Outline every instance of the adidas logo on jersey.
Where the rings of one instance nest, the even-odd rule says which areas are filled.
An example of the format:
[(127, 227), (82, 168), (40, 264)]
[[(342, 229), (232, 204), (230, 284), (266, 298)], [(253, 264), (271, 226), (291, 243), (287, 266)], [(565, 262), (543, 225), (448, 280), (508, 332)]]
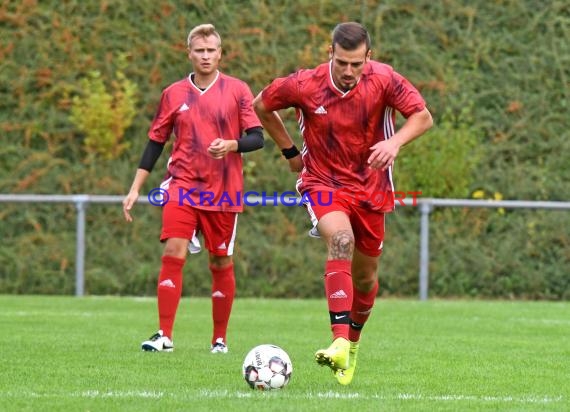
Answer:
[(341, 289), (333, 293), (328, 297), (331, 299), (345, 299), (348, 297), (344, 291), (344, 290)]
[(186, 103), (185, 103), (180, 107), (179, 112), (180, 112), (184, 111), (189, 110), (189, 105), (188, 107)]
[(327, 114), (327, 113), (326, 109), (322, 106), (319, 106), (315, 111), (314, 113), (317, 114)]
[(165, 279), (159, 283), (159, 286), (164, 287), (171, 288), (175, 288), (175, 285), (171, 279)]

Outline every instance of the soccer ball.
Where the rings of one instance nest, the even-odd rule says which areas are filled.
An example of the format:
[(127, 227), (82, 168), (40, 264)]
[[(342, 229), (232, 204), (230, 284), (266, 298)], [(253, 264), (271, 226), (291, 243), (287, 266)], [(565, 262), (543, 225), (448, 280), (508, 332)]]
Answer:
[(242, 371), (245, 380), (252, 389), (265, 390), (269, 390), (280, 389), (287, 385), (291, 377), (292, 371), (292, 363), (287, 353), (280, 347), (270, 344), (265, 344), (254, 347), (246, 356), (243, 363)]

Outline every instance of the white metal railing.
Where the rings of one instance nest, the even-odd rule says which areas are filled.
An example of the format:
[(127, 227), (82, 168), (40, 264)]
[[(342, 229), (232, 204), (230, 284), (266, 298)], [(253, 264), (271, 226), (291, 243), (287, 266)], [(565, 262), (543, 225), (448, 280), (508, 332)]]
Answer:
[(570, 210), (570, 202), (554, 201), (530, 201), (508, 200), (482, 200), (460, 199), (448, 199), (422, 198), (418, 200), (418, 204), (421, 215), (420, 226), (420, 245), (419, 296), (420, 300), (427, 300), (428, 296), (429, 264), (429, 216), (434, 207), (460, 207), (483, 208), (501, 208), (508, 209), (512, 208), (537, 209)]
[[(487, 200), (453, 199), (417, 198), (417, 205), (421, 215), (420, 219), (419, 300), (427, 300), (428, 296), (429, 264), (429, 216), (435, 207), (501, 208), (510, 209), (514, 208), (533, 209), (570, 210), (570, 202), (554, 201)], [(86, 210), (87, 205), (91, 203), (121, 203), (125, 196), (111, 195), (89, 195), (85, 194), (71, 195), (6, 194), (5, 194), (0, 194), (0, 203), (74, 203), (77, 211), (76, 234), (76, 265), (75, 296), (84, 296), (85, 240), (85, 232)], [(279, 204), (281, 199), (276, 196), (272, 198), (265, 198), (263, 202), (270, 204)], [(151, 204), (146, 196), (140, 196), (138, 202), (142, 204)], [(248, 198), (251, 202), (262, 201), (261, 197), (252, 196)]]
[[(123, 196), (95, 195), (80, 194), (78, 195), (48, 195), (26, 194), (0, 194), (0, 203), (4, 202), (11, 203), (74, 203), (77, 211), (76, 228), (76, 253), (75, 266), (76, 270), (75, 291), (75, 296), (83, 296), (84, 294), (85, 238), (86, 206), (90, 203), (121, 203), (124, 198)], [(147, 197), (139, 196), (139, 202), (149, 204)]]

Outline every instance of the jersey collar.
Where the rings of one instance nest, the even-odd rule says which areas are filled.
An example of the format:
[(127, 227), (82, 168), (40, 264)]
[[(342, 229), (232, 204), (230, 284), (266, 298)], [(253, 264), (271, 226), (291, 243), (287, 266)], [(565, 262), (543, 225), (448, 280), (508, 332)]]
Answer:
[(345, 97), (347, 95), (353, 90), (354, 90), (360, 81), (362, 76), (359, 78), (355, 86), (351, 89), (347, 91), (344, 91), (338, 88), (334, 82), (332, 75), (332, 60), (330, 60), (329, 63), (328, 67), (329, 73), (329, 81), (332, 88), (338, 92), (341, 96), (341, 97)]
[(215, 84), (219, 77), (220, 73), (217, 69), (216, 71), (216, 75), (212, 82), (203, 90), (197, 87), (192, 80), (192, 76), (194, 75), (194, 72), (191, 72), (188, 76), (188, 80), (191, 86), (201, 94), (201, 95), (205, 93)]

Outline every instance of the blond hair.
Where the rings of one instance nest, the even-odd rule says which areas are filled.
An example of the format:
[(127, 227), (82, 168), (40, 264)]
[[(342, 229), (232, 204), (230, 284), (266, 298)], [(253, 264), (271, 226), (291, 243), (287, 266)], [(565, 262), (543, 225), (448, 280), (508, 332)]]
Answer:
[(193, 38), (201, 37), (205, 38), (214, 35), (218, 40), (218, 47), (222, 46), (221, 45), (221, 38), (219, 34), (215, 29), (214, 25), (210, 24), (202, 24), (193, 28), (189, 33), (187, 39), (187, 45), (190, 50)]

